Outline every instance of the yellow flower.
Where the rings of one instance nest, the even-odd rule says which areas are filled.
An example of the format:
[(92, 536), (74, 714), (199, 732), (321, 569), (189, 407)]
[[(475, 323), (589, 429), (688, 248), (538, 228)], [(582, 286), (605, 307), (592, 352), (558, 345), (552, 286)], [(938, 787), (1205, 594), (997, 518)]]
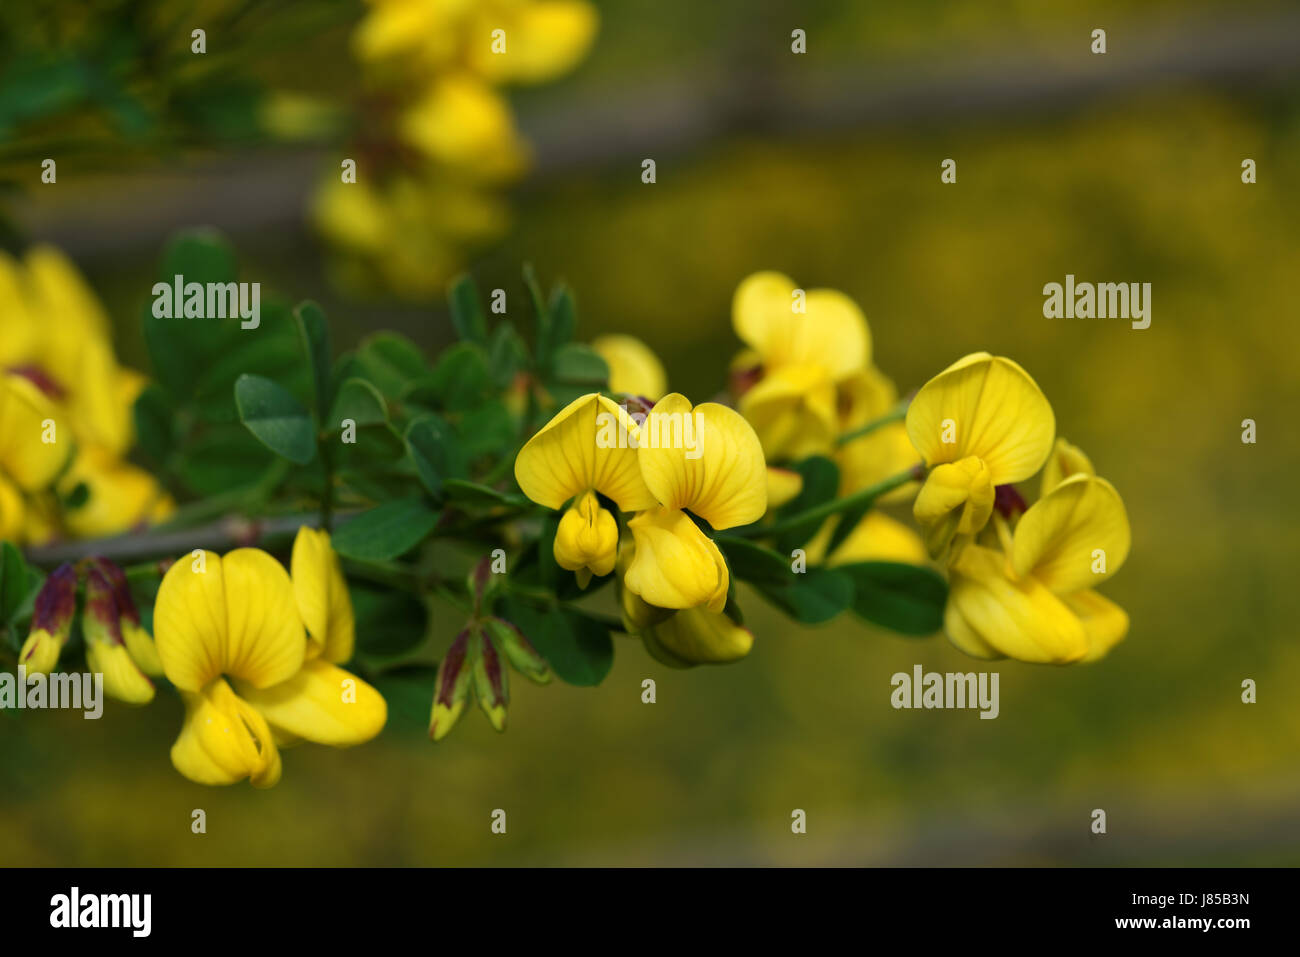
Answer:
[[(155, 695), (155, 687), (135, 659), (125, 641), (122, 629), (122, 609), (114, 582), (100, 562), (92, 562), (87, 569), (85, 607), (82, 623), (85, 640), (87, 664), (91, 672), (103, 675), (103, 690), (108, 696), (129, 704), (147, 704)], [(124, 577), (119, 583), (124, 590), (126, 586)]]
[(664, 368), (652, 350), (640, 340), (629, 335), (616, 334), (597, 337), (591, 344), (592, 349), (605, 360), (610, 370), (609, 391), (642, 397), (654, 402), (665, 394), (667, 386)]
[(358, 57), (368, 62), (403, 61), (418, 70), (433, 71), (464, 65), (492, 82), (540, 82), (569, 71), (585, 55), (595, 35), (598, 19), (594, 6), (580, 0), (483, 0), (474, 4), (458, 0), (373, 0), (371, 9), (352, 38)]
[(642, 477), (636, 446), (641, 431), (625, 410), (608, 398), (593, 392), (574, 400), (528, 441), (515, 460), (514, 472), (520, 488), (529, 499), (556, 511), (571, 502), (560, 522), (554, 545), (554, 556), (561, 567), (577, 572), (580, 583), (585, 586), (593, 575), (607, 575), (615, 565), (618, 535), (614, 518), (599, 503), (594, 492), (608, 497), (625, 513), (653, 507), (656, 501)]
[(1046, 496), (1063, 481), (1075, 474), (1081, 473), (1095, 476), (1095, 470), (1088, 456), (1080, 449), (1058, 436), (1051, 454), (1044, 467), (1041, 481), (1040, 496)]
[(1030, 662), (1064, 663), (1096, 660), (1122, 639), (1128, 630), (1128, 617), (1122, 609), (1092, 589), (1121, 568), (1129, 553), (1131, 533), (1123, 502), (1109, 481), (1078, 473), (1057, 486), (1022, 515), (1005, 551), (980, 545), (967, 545), (954, 562), (944, 629), (954, 645), (972, 656), (991, 658), (1007, 656)]
[[(629, 633), (640, 637), (648, 653), (657, 660), (672, 667), (687, 667), (699, 664), (734, 662), (748, 654), (753, 645), (753, 634), (726, 614), (699, 607), (676, 610), (658, 607), (648, 603), (624, 585), (619, 585), (619, 597), (624, 625)], [(618, 556), (618, 572), (622, 578), (633, 561), (636, 549), (634, 542), (624, 541)]]
[(527, 150), (516, 131), (510, 110), (502, 96), (481, 80), (469, 75), (461, 74), (439, 78), (403, 113), (399, 128), (403, 139), (435, 161), (464, 168), (484, 179), (507, 179), (518, 175), (527, 164)]
[(76, 507), (65, 507), (63, 523), (69, 534), (83, 539), (112, 536), (146, 523), (163, 520), (175, 505), (154, 477), (144, 470), (112, 455), (101, 447), (89, 446), (80, 450), (58, 483), (60, 494), (69, 495), (78, 485), (85, 485), (88, 491), (85, 503)]
[[(840, 495), (844, 497), (866, 488), (917, 464), (918, 456), (907, 435), (905, 424), (900, 420), (883, 425), (844, 443), (834, 457), (840, 471)], [(841, 434), (851, 432), (885, 416), (898, 406), (899, 398), (894, 382), (873, 366), (854, 374), (839, 384), (838, 395), (840, 414), (839, 429)], [(910, 482), (881, 496), (876, 502), (886, 504), (909, 500), (917, 494), (917, 484)]]
[(825, 289), (799, 290), (789, 278), (776, 272), (759, 272), (744, 279), (733, 296), (732, 316), (734, 329), (763, 376), (740, 396), (739, 410), (754, 425), (768, 459), (797, 459), (829, 450), (840, 432), (837, 386), (870, 366), (871, 338), (866, 319), (853, 301), (838, 291)]
[(164, 578), (157, 597), (154, 616), (156, 643), (165, 674), (180, 691), (186, 706), (186, 722), (172, 750), (172, 763), (184, 776), (203, 784), (229, 784), (248, 777), (256, 787), (272, 787), (279, 779), (281, 766), (277, 743), (302, 739), (344, 748), (373, 738), (386, 722), (386, 703), (375, 689), (335, 664), (352, 649), (351, 604), (339, 590), (341, 579), (326, 538), (304, 529), (294, 547), (294, 581), (271, 556), (257, 549), (238, 549), (222, 557), (209, 553), (177, 562)]
[(635, 516), (628, 524), (637, 549), (624, 577), (624, 585), (649, 603), (664, 608), (683, 609), (703, 605), (717, 613), (724, 607), (730, 579), (726, 564), (717, 546), (683, 510), (689, 510), (716, 530), (752, 523), (762, 517), (767, 508), (767, 475), (762, 450), (753, 428), (734, 410), (712, 402), (693, 407), (685, 397), (673, 392), (655, 404), (642, 428), (638, 459), (645, 484), (659, 505)]
[(910, 403), (906, 419), (907, 435), (931, 471), (914, 505), (914, 515), (926, 528), (927, 545), (936, 556), (943, 554), (960, 534), (963, 544), (980, 531), (991, 513), (993, 488), (1026, 479), (1041, 468), (1051, 449), (1055, 427), (1054, 412), (1034, 380), (1014, 361), (982, 352), (966, 356), (927, 382)]
[(815, 564), (824, 563), (830, 567), (868, 561), (887, 561), (923, 565), (928, 558), (925, 546), (916, 533), (906, 525), (879, 511), (872, 510), (865, 515), (833, 553), (827, 556), (825, 551), (840, 517), (829, 519), (805, 548), (808, 561)]

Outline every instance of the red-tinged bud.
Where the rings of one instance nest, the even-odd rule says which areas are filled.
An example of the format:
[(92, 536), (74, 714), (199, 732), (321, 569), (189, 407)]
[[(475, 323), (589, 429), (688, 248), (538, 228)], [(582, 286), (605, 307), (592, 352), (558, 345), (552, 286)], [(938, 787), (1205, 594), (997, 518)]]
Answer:
[(449, 733), (464, 709), (480, 638), (475, 627), (467, 627), (457, 636), (440, 664), (436, 678), (429, 733), (432, 740), (439, 741)]
[(474, 679), (476, 696), (480, 707), (494, 728), (499, 732), (505, 729), (508, 701), (508, 675), (502, 658), (492, 641), (479, 636), (480, 652), (474, 664)]
[(1028, 506), (1024, 499), (1013, 484), (995, 486), (994, 507), (999, 514), (1009, 520), (1026, 511)]
[(488, 555), (479, 560), (471, 570), (467, 578), (467, 589), (472, 601), (475, 618), (481, 614), (483, 603), (493, 584), (493, 577), (491, 569), (492, 561)]
[(109, 560), (97, 557), (90, 560), (102, 573), (111, 586), (118, 610), (121, 636), (133, 661), (145, 674), (156, 677), (163, 675), (163, 667), (153, 638), (143, 626), (125, 574), (121, 568)]
[(485, 620), (484, 625), (491, 640), (515, 669), (539, 684), (548, 683), (551, 679), (551, 673), (547, 662), (534, 647), (516, 625), (500, 618), (493, 617)]
[(19, 664), (24, 665), (28, 674), (49, 673), (57, 662), (60, 652), (68, 637), (76, 609), (77, 572), (66, 562), (51, 573), (36, 596), (29, 635), (20, 651)]
[(104, 681), (104, 692), (115, 699), (134, 704), (148, 703), (154, 697), (154, 685), (134, 661), (122, 637), (121, 616), (114, 588), (109, 578), (98, 564), (91, 564), (87, 570), (85, 608), (82, 620), (82, 630), (85, 637), (87, 662), (92, 672), (102, 673)]

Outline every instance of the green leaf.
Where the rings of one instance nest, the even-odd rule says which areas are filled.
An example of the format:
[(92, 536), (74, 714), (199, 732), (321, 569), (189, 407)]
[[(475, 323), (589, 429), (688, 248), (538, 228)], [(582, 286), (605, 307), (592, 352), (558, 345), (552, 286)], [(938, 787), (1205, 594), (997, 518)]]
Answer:
[(362, 581), (348, 583), (356, 621), (356, 649), (363, 655), (382, 658), (392, 658), (407, 654), (419, 647), (427, 639), (428, 611), (424, 603), (407, 592)]
[(447, 502), (459, 505), (480, 506), (496, 506), (500, 505), (517, 506), (527, 506), (530, 502), (522, 495), (501, 492), (488, 486), (460, 479), (447, 479), (442, 486), (442, 492)]
[(161, 466), (166, 463), (175, 446), (174, 421), (174, 412), (165, 390), (155, 383), (149, 383), (141, 392), (133, 405), (133, 415), (138, 447), (154, 464)]
[(554, 354), (571, 342), (576, 330), (576, 309), (572, 294), (565, 284), (558, 284), (552, 292), (548, 310), (548, 339), (546, 346), (548, 354)]
[(498, 389), (504, 390), (511, 386), (518, 372), (526, 366), (528, 358), (527, 347), (511, 323), (504, 321), (496, 327), (488, 348), (489, 358), (488, 362), (490, 375), (493, 383)]
[(358, 428), (374, 425), (385, 424), (388, 420), (387, 405), (382, 393), (366, 380), (353, 377), (343, 381), (336, 396), (331, 410), (325, 420), (326, 427), (331, 430), (341, 429), (343, 421), (347, 419), (353, 420)]
[(609, 375), (609, 369), (605, 360), (587, 345), (576, 343), (569, 343), (559, 348), (554, 354), (551, 370), (551, 380), (568, 385), (582, 385), (597, 389), (607, 386)]
[(613, 643), (606, 624), (579, 611), (555, 607), (543, 610), (513, 599), (507, 599), (503, 604), (501, 616), (516, 625), (529, 641), (546, 660), (559, 678), (574, 686), (594, 686), (600, 684), (609, 673), (613, 660)]
[[(799, 495), (776, 512), (776, 519), (779, 522), (835, 499), (839, 484), (839, 469), (831, 459), (823, 456), (812, 456), (794, 464), (791, 468), (802, 476), (803, 482)], [(805, 522), (780, 535), (777, 540), (777, 548), (784, 553), (805, 545), (817, 532), (826, 519), (818, 519), (811, 522)]]
[(331, 385), (331, 353), (328, 324), (319, 305), (311, 301), (303, 301), (292, 312), (303, 348), (310, 364), (317, 415), (324, 422), (333, 399)]
[(486, 321), (476, 286), (472, 278), (466, 274), (455, 279), (449, 289), (449, 302), (452, 322), (460, 339), (485, 346), (487, 340)]
[(414, 548), (432, 532), (440, 515), (416, 499), (406, 499), (386, 503), (364, 512), (341, 525), (331, 538), (334, 548), (342, 556), (363, 561), (385, 561), (399, 557)]
[(432, 374), (421, 381), (418, 386), (407, 394), (407, 398), (424, 398), (449, 411), (457, 411), (473, 409), (486, 400), (493, 390), (492, 380), (488, 368), (487, 356), (479, 346), (466, 342), (451, 346), (440, 357)]
[(433, 414), (422, 416), (411, 423), (404, 436), (407, 453), (414, 465), (422, 485), (436, 498), (441, 497), (443, 479), (463, 476), (465, 472), (464, 459), (455, 437), (446, 422)]
[(889, 562), (861, 562), (837, 566), (837, 570), (849, 576), (853, 582), (855, 594), (853, 610), (866, 620), (906, 635), (927, 636), (941, 631), (948, 587), (942, 576), (931, 569), (910, 564)]
[(716, 542), (725, 555), (730, 573), (734, 578), (751, 583), (761, 596), (796, 620), (810, 625), (830, 620), (851, 606), (854, 598), (853, 580), (841, 570), (813, 567), (797, 573), (793, 568), (793, 560), (788, 560), (772, 550), (742, 539), (719, 536)]
[(360, 375), (373, 383), (386, 398), (397, 399), (414, 382), (428, 375), (429, 367), (421, 350), (408, 338), (394, 332), (379, 332), (364, 341), (353, 359), (353, 369), (348, 375)]
[(305, 465), (313, 459), (316, 449), (315, 432), (311, 417), (294, 396), (276, 382), (262, 377), (245, 374), (235, 382), (235, 399), (241, 421), (255, 437), (275, 453), (299, 465)]
[(29, 583), (27, 566), (20, 552), (15, 545), (4, 541), (0, 546), (0, 625), (8, 624), (26, 596)]
[(516, 420), (502, 401), (492, 400), (465, 412), (455, 426), (455, 433), (465, 461), (472, 462), (486, 455), (497, 460), (513, 452), (517, 429)]
[(217, 495), (257, 483), (279, 459), (274, 455), (239, 422), (207, 427), (197, 437), (186, 443), (184, 455), (177, 460), (177, 475), (189, 490), (200, 496)]

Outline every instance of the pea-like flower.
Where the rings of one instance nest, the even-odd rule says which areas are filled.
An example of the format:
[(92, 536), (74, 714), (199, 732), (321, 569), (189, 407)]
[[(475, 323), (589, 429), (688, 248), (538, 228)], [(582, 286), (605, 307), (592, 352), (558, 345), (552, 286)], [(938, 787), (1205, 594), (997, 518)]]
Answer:
[(713, 402), (693, 407), (686, 397), (673, 392), (654, 405), (643, 428), (637, 454), (644, 482), (658, 504), (634, 516), (627, 524), (635, 543), (635, 554), (623, 578), (624, 586), (653, 606), (668, 609), (685, 609), (703, 605), (713, 612), (723, 611), (730, 581), (726, 563), (716, 544), (690, 516), (701, 518), (715, 531), (756, 522), (766, 511), (768, 475), (762, 449), (754, 430), (737, 411)]
[(972, 543), (963, 549), (951, 568), (950, 594), (945, 611), (945, 632), (957, 648), (981, 658), (1011, 657), (1028, 662), (1065, 663), (1096, 660), (1125, 637), (1129, 620), (1124, 610), (1092, 588), (1115, 573), (1127, 558), (1131, 541), (1130, 527), (1121, 497), (1110, 483), (1081, 470), (1065, 479), (1021, 515), (1013, 533), (1001, 548)]
[(646, 344), (633, 336), (622, 334), (612, 334), (598, 337), (591, 342), (591, 348), (604, 359), (609, 368), (609, 386), (611, 391), (645, 398), (654, 403), (667, 392), (667, 377), (660, 360)]
[(1050, 404), (1030, 375), (1014, 361), (982, 352), (963, 357), (925, 384), (910, 403), (906, 418), (907, 435), (931, 471), (914, 502), (914, 515), (925, 530), (926, 544), (935, 557), (955, 554), (984, 527), (992, 513), (996, 487), (1026, 479), (1042, 467), (1052, 447), (1056, 423)]
[(247, 777), (255, 787), (270, 787), (280, 779), (281, 761), (278, 746), (303, 739), (340, 748), (361, 743), (377, 735), (387, 720), (386, 703), (375, 689), (338, 665), (351, 655), (355, 636), (351, 604), (339, 566), (326, 534), (302, 528), (294, 545), (291, 577), (269, 553), (245, 547), (221, 556), (206, 552), (174, 564), (163, 579), (156, 601), (154, 619), (157, 649), (167, 678), (179, 689), (186, 706), (185, 723), (171, 753), (173, 764), (185, 777), (202, 784), (232, 784)]
[(608, 398), (592, 392), (575, 400), (553, 417), (521, 450), (513, 467), (520, 488), (529, 499), (551, 509), (567, 508), (560, 521), (553, 549), (557, 564), (576, 573), (580, 584), (585, 587), (593, 575), (604, 576), (613, 570), (617, 557), (618, 533), (615, 517), (601, 505), (596, 493), (608, 497), (624, 513), (653, 508), (657, 502), (642, 477), (636, 446), (641, 434), (638, 425), (623, 408)]

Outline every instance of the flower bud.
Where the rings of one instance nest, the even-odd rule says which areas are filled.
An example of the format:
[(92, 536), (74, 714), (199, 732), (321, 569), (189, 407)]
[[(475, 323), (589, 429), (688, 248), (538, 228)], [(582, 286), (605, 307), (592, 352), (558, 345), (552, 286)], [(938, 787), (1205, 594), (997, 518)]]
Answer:
[(121, 568), (107, 559), (100, 558), (94, 560), (106, 579), (112, 587), (119, 614), (120, 632), (131, 658), (147, 676), (157, 677), (163, 674), (162, 664), (153, 638), (143, 626), (125, 575)]
[(479, 639), (475, 628), (467, 627), (457, 636), (440, 664), (436, 678), (434, 696), (429, 729), (430, 739), (439, 741), (449, 733), (463, 711), (468, 691)]
[(82, 620), (82, 628), (86, 643), (87, 663), (93, 673), (103, 673), (105, 694), (129, 704), (144, 704), (152, 700), (155, 692), (154, 685), (134, 661), (122, 638), (120, 613), (113, 586), (99, 564), (91, 564), (87, 572), (85, 610)]
[(537, 651), (515, 624), (493, 616), (485, 620), (483, 624), (490, 639), (503, 654), (515, 669), (539, 684), (547, 683), (552, 679), (548, 663)]
[(28, 674), (48, 674), (56, 664), (61, 650), (69, 635), (76, 608), (77, 574), (71, 565), (65, 563), (51, 573), (36, 596), (30, 632), (19, 654), (19, 663), (25, 667)]
[(479, 652), (474, 663), (473, 670), (476, 696), (480, 707), (496, 731), (503, 731), (505, 727), (508, 702), (508, 676), (501, 657), (493, 643), (480, 633), (476, 636), (479, 643)]

